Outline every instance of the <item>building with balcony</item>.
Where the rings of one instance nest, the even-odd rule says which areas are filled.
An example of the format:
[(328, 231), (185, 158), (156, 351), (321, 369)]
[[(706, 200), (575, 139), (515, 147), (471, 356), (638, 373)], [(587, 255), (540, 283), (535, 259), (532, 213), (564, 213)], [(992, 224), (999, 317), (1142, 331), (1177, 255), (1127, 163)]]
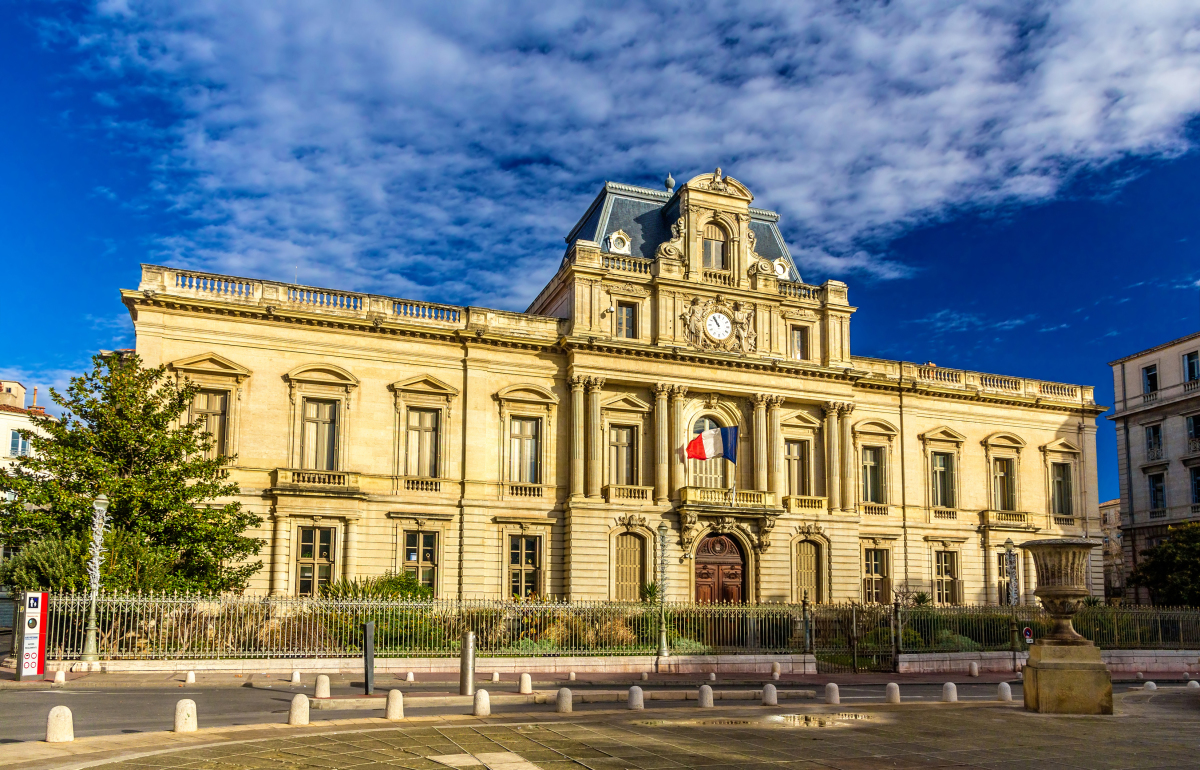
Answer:
[[(667, 594), (672, 600), (889, 602), (899, 593), (922, 591), (942, 603), (1005, 601), (1004, 541), (1098, 533), (1094, 398), (1092, 388), (852, 355), (847, 285), (802, 283), (771, 212), (755, 208), (747, 188), (717, 171), (664, 191), (607, 183), (570, 233), (559, 269), (525, 312), (454, 306), (146, 265), (138, 289), (123, 291), (142, 358), (201, 385), (192, 416), (206, 421), (241, 488), (243, 505), (261, 515), (267, 568), (253, 579), (252, 591), (308, 595), (330, 580), (406, 569), (447, 599), (544, 595), (591, 600), (636, 600), (660, 563), (659, 525), (666, 524)], [(738, 426), (737, 459), (688, 460), (683, 447), (703, 429)], [(1023, 600), (1032, 601), (1034, 566), (1022, 558), (1018, 568)], [(1099, 555), (1092, 586), (1104, 590)]]
[[(1165, 539), (1169, 526), (1200, 520), (1200, 332), (1111, 362), (1117, 406), (1108, 418), (1115, 421), (1119, 466), (1122, 541), (1127, 575), (1137, 566), (1141, 553)], [(1140, 603), (1150, 602), (1146, 589), (1127, 587), (1125, 600)]]
[(1120, 509), (1120, 499), (1116, 498), (1099, 504), (1103, 559), (1105, 598), (1111, 603), (1119, 603), (1124, 600), (1125, 582), (1125, 559), (1122, 547), (1122, 537)]

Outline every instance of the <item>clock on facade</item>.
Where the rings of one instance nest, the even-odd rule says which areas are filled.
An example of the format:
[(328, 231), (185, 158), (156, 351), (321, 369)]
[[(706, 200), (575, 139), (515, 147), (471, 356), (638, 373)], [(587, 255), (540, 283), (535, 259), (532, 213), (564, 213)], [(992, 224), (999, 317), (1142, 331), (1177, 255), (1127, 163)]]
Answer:
[(719, 312), (714, 312), (707, 317), (706, 324), (706, 330), (711, 337), (716, 340), (721, 341), (729, 337), (732, 331), (732, 327), (730, 319), (723, 313)]

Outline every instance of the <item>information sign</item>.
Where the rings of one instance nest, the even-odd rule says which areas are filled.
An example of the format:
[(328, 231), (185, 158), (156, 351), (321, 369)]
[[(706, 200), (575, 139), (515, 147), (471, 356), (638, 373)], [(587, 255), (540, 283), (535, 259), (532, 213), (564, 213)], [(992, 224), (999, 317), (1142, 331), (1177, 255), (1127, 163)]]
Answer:
[(48, 594), (44, 592), (28, 592), (24, 594), (23, 615), (21, 619), (20, 664), (18, 672), (18, 680), (38, 678), (44, 676), (45, 666), (47, 634)]

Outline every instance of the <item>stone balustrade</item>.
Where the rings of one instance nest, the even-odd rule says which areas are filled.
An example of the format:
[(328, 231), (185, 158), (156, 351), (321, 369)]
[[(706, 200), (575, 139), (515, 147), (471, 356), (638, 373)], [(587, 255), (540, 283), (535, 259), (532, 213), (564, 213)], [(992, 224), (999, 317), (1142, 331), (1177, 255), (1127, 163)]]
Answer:
[(650, 486), (618, 485), (609, 485), (604, 488), (605, 500), (611, 504), (648, 505), (653, 503), (654, 488)]
[(337, 488), (351, 490), (357, 490), (360, 485), (360, 477), (358, 473), (348, 472), (281, 468), (273, 471), (273, 485), (277, 487), (306, 487)]
[(703, 279), (706, 283), (731, 288), (735, 287), (735, 281), (731, 273), (727, 271), (719, 270), (705, 269), (703, 272)]
[(818, 302), (822, 302), (822, 291), (821, 287), (796, 282), (779, 280), (778, 285), (778, 294), (787, 298)]
[(986, 510), (981, 512), (982, 522), (985, 526), (993, 526), (1014, 528), (1031, 528), (1030, 514), (1026, 512), (995, 510)]
[(606, 269), (643, 275), (651, 275), (653, 260), (634, 257), (610, 254), (604, 254), (602, 265)]
[(823, 497), (790, 495), (783, 498), (785, 509), (790, 513), (819, 513), (824, 512), (827, 508), (827, 498)]
[(752, 490), (734, 490), (717, 488), (697, 487), (682, 487), (681, 491), (681, 503), (686, 504), (707, 505), (738, 508), (776, 508), (776, 501), (775, 494), (771, 492)]
[(863, 503), (861, 506), (861, 513), (865, 515), (876, 516), (887, 516), (889, 513), (889, 506), (885, 504)]
[(923, 388), (960, 390), (982, 394), (988, 393), (1034, 400), (1064, 401), (1094, 405), (1094, 389), (1090, 386), (1083, 386), (990, 374), (935, 366), (868, 358), (852, 358), (853, 368), (871, 377), (892, 380), (904, 379), (914, 381)]
[(437, 479), (422, 477), (408, 477), (403, 480), (404, 490), (408, 492), (429, 493), (440, 493), (442, 481)]

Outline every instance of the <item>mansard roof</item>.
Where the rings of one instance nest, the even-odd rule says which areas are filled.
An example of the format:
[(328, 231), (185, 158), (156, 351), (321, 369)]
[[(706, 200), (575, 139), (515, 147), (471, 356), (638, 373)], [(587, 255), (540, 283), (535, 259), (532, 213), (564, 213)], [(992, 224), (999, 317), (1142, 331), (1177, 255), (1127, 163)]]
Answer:
[[(568, 248), (578, 240), (592, 241), (599, 244), (603, 253), (610, 253), (609, 236), (621, 230), (630, 237), (630, 256), (654, 259), (657, 246), (671, 239), (671, 225), (679, 216), (679, 188), (670, 192), (606, 181), (598, 195), (566, 237)], [(783, 257), (788, 263), (791, 273), (788, 279), (799, 283), (800, 275), (777, 225), (779, 217), (776, 212), (750, 207), (751, 227), (756, 237), (755, 252), (770, 261)]]

